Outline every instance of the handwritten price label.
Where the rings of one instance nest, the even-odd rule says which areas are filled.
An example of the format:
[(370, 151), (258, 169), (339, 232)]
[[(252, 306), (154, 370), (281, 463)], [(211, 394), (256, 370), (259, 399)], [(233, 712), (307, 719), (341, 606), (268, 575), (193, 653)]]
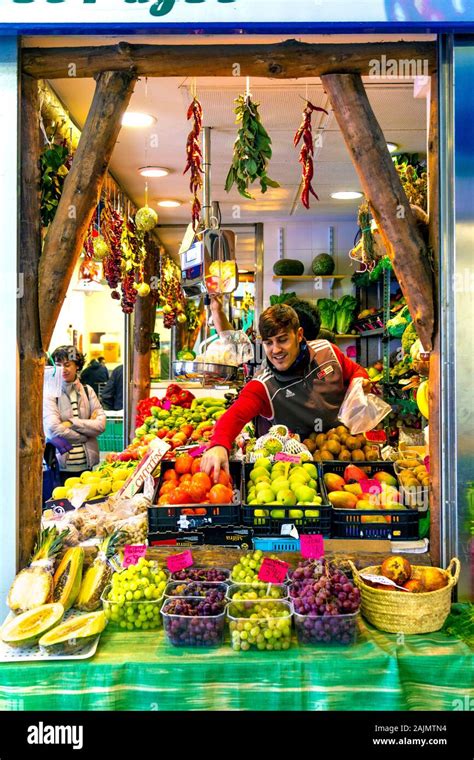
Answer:
[(194, 564), (193, 556), (190, 550), (186, 551), (176, 555), (173, 555), (167, 558), (167, 566), (171, 573), (178, 572), (191, 566)]
[(275, 455), (275, 461), (289, 462), (292, 463), (299, 464), (300, 462), (300, 458), (299, 456), (287, 454), (287, 453), (280, 452)]
[(373, 574), (364, 574), (360, 573), (360, 577), (365, 580), (378, 584), (387, 586), (388, 589), (392, 587), (408, 592), (410, 591), (407, 589), (402, 586), (397, 585), (396, 583), (384, 576)]
[(381, 484), (378, 480), (374, 479), (361, 479), (359, 482), (363, 493), (372, 494), (377, 494), (382, 492)]
[(310, 535), (300, 535), (300, 552), (303, 558), (312, 559), (321, 559), (324, 555), (324, 540), (322, 535), (318, 534), (314, 534)]
[(146, 557), (147, 545), (125, 545), (124, 552), (123, 567), (127, 568), (131, 565), (135, 565), (141, 557)]
[(263, 560), (258, 576), (258, 579), (263, 582), (279, 584), (284, 583), (289, 567), (288, 563), (278, 560), (267, 558)]

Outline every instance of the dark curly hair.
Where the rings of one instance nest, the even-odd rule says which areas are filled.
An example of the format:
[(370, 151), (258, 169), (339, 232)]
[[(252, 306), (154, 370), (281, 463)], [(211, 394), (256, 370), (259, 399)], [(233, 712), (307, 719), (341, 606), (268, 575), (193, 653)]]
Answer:
[(321, 322), (318, 308), (309, 302), (295, 297), (285, 302), (287, 305), (291, 306), (298, 316), (300, 325), (303, 329), (304, 337), (307, 341), (312, 341), (317, 339), (319, 335)]
[(64, 361), (74, 361), (79, 372), (83, 369), (85, 362), (85, 355), (78, 350), (75, 346), (69, 345), (63, 345), (56, 348), (52, 354), (53, 361), (56, 363), (60, 363)]

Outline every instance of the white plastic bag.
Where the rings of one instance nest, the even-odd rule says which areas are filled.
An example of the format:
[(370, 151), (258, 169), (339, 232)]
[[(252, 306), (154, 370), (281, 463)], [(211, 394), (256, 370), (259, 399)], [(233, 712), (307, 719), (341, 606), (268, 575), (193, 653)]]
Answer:
[(63, 370), (61, 365), (46, 365), (44, 372), (44, 397), (52, 397), (59, 398), (62, 393)]
[(392, 411), (391, 406), (374, 394), (365, 394), (362, 387), (363, 378), (355, 378), (345, 396), (339, 412), (339, 419), (349, 430), (351, 435), (355, 435), (366, 432), (375, 428), (380, 421)]

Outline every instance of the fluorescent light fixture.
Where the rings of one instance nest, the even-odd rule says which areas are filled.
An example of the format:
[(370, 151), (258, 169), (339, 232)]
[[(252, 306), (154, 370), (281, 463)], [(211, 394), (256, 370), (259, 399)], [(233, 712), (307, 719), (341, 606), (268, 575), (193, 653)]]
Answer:
[(390, 153), (394, 153), (395, 152), (399, 149), (399, 145), (391, 142), (387, 142), (387, 147)]
[(126, 111), (122, 118), (122, 126), (129, 127), (149, 127), (156, 122), (156, 118), (149, 114), (138, 112)]
[(162, 200), (157, 202), (157, 206), (164, 208), (176, 208), (181, 206), (182, 202), (175, 200)]
[(339, 200), (352, 200), (357, 199), (362, 197), (362, 193), (357, 191), (340, 191), (338, 192), (331, 193), (331, 198)]
[(147, 177), (154, 177), (152, 178), (163, 177), (169, 175), (170, 171), (166, 168), (155, 166), (146, 166), (144, 167), (140, 167), (138, 171), (142, 176)]

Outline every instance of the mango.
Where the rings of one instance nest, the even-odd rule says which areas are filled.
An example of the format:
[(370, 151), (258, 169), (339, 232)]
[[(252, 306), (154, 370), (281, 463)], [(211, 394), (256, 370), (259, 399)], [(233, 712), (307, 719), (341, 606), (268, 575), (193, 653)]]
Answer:
[(356, 507), (359, 510), (376, 510), (380, 509), (380, 505), (371, 501), (367, 499), (363, 499), (358, 501)]
[(345, 484), (343, 488), (343, 490), (344, 490), (357, 496), (362, 494), (362, 489), (359, 483), (354, 483), (352, 484)]
[(352, 494), (345, 491), (335, 491), (328, 494), (329, 500), (333, 507), (345, 509), (352, 509), (356, 508), (357, 500), (356, 496)]
[(373, 474), (373, 478), (377, 480), (381, 483), (384, 483), (391, 486), (396, 487), (397, 485), (397, 481), (395, 477), (388, 473), (383, 471), (379, 471)]
[(351, 481), (355, 481), (359, 482), (360, 480), (367, 479), (368, 476), (365, 472), (355, 465), (348, 465), (344, 471), (344, 479), (347, 484)]
[(326, 473), (324, 476), (324, 481), (329, 494), (330, 492), (341, 491), (344, 489), (345, 483), (344, 479), (340, 476), (336, 474), (332, 473)]

